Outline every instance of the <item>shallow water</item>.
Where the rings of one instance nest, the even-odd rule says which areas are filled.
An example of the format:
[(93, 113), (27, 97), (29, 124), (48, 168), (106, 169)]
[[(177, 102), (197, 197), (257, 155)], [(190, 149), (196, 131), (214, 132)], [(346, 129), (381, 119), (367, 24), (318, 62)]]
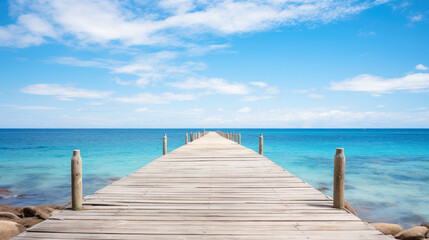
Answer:
[[(429, 220), (429, 187), (429, 129), (245, 129), (241, 129), (242, 144), (257, 151), (259, 133), (264, 133), (264, 154), (278, 164), (315, 187), (328, 187), (326, 194), (332, 196), (333, 158), (336, 147), (344, 147), (346, 158), (346, 197), (356, 209), (361, 217), (368, 220), (399, 223), (406, 227)], [(148, 163), (162, 154), (162, 137), (165, 132), (168, 136), (168, 148), (172, 150), (184, 144), (184, 134), (195, 129), (14, 129), (0, 129), (0, 188), (10, 189), (15, 196), (0, 196), (0, 203), (9, 203), (20, 206), (42, 204), (66, 204), (70, 197), (70, 160), (73, 149), (80, 149), (83, 160), (84, 182), (84, 195), (90, 194), (112, 182), (112, 177), (123, 177)]]

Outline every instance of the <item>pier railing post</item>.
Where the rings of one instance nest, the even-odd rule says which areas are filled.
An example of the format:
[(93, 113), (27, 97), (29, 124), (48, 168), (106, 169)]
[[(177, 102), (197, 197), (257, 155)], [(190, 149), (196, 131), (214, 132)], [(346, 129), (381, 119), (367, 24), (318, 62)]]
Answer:
[(262, 155), (263, 155), (263, 137), (262, 132), (259, 137), (259, 154)]
[(82, 160), (80, 154), (80, 150), (75, 150), (74, 149), (73, 154), (71, 161), (71, 178), (72, 184), (71, 182), (72, 192), (72, 209), (74, 210), (78, 210), (82, 208)]
[(164, 134), (163, 141), (163, 155), (166, 155), (167, 153), (167, 138), (166, 134)]
[(185, 136), (185, 144), (188, 144), (188, 133), (186, 133)]
[(238, 144), (242, 145), (241, 144), (241, 133), (238, 133)]
[(336, 152), (334, 159), (334, 176), (333, 197), (333, 207), (336, 208), (344, 208), (344, 197), (345, 175), (345, 160), (344, 149), (342, 148), (338, 148), (337, 147)]

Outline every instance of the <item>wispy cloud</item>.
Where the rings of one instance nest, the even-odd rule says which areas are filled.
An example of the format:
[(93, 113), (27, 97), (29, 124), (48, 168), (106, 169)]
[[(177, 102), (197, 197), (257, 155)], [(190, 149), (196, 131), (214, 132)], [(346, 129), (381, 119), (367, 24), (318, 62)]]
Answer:
[(139, 108), (135, 110), (135, 111), (139, 113), (142, 112), (147, 112), (149, 109), (145, 107), (141, 108)]
[(16, 23), (0, 27), (0, 45), (23, 47), (43, 44), (50, 40), (63, 42), (74, 42), (80, 45), (98, 44), (103, 45), (113, 45), (118, 44), (126, 46), (137, 45), (185, 45), (183, 39), (189, 39), (193, 36), (207, 33), (217, 35), (225, 35), (266, 30), (281, 25), (291, 25), (302, 22), (319, 23), (325, 23), (351, 15), (384, 2), (379, 0), (351, 1), (333, 0), (263, 1), (250, 0), (240, 1), (180, 1), (164, 0), (156, 2), (134, 1), (137, 5), (132, 8), (126, 3), (119, 1), (107, 1), (89, 0), (85, 1), (64, 0), (60, 1), (11, 1), (13, 11), (18, 17)]
[(5, 107), (21, 110), (60, 110), (61, 108), (47, 106), (43, 106), (27, 105), (18, 105), (4, 104), (0, 104), (0, 106)]
[(248, 113), (252, 111), (253, 110), (249, 107), (244, 107), (240, 109), (239, 108), (238, 113)]
[(350, 79), (347, 79), (341, 82), (331, 82), (330, 90), (339, 91), (348, 91), (367, 92), (372, 94), (376, 96), (383, 93), (390, 93), (394, 91), (405, 90), (414, 91), (418, 91), (425, 90), (429, 89), (429, 74), (425, 73), (413, 73), (399, 78), (395, 78), (385, 79), (381, 77), (367, 74), (362, 74)]
[(246, 96), (241, 99), (241, 101), (246, 102), (260, 101), (261, 100), (272, 99), (275, 97), (273, 96), (266, 95), (260, 96), (256, 96), (250, 95), (252, 96)]
[(108, 69), (113, 74), (125, 74), (134, 76), (138, 79), (134, 80), (124, 81), (117, 77), (115, 77), (115, 82), (120, 85), (135, 85), (143, 88), (150, 84), (148, 83), (161, 81), (167, 78), (177, 78), (192, 74), (197, 71), (203, 70), (207, 67), (204, 63), (198, 62), (186, 61), (178, 63), (176, 59), (184, 54), (173, 51), (160, 51), (158, 52), (141, 54), (137, 57), (126, 61), (115, 61), (108, 59), (102, 59), (98, 58), (89, 60), (84, 60), (72, 57), (58, 57), (53, 59), (54, 62), (67, 65), (85, 67), (92, 67)]
[(250, 88), (244, 84), (240, 83), (236, 83), (228, 82), (227, 80), (219, 78), (204, 78), (200, 79), (192, 78), (188, 78), (187, 80), (179, 82), (172, 83), (168, 84), (179, 89), (191, 90), (198, 89), (206, 90), (207, 91), (211, 91), (222, 94), (235, 94), (242, 95), (250, 93)]
[(187, 101), (196, 100), (196, 95), (192, 94), (177, 94), (169, 92), (157, 94), (150, 93), (146, 92), (147, 93), (142, 93), (134, 95), (135, 96), (123, 97), (113, 98), (113, 100), (126, 103), (146, 103), (161, 104), (165, 104), (169, 103), (173, 101)]
[(294, 93), (302, 94), (306, 94), (309, 98), (324, 98), (325, 96), (321, 94), (316, 93), (316, 89), (314, 88), (310, 88), (312, 89), (298, 89), (291, 91)]
[(257, 87), (263, 88), (268, 86), (269, 85), (265, 82), (249, 82), (249, 84)]
[(308, 94), (309, 99), (310, 98), (314, 98), (318, 99), (326, 97), (324, 95), (313, 93), (312, 93)]
[(417, 22), (422, 21), (423, 17), (423, 15), (421, 14), (417, 14), (419, 15), (416, 15), (409, 17), (410, 21), (413, 22)]
[(23, 93), (39, 95), (56, 96), (60, 100), (68, 101), (73, 100), (77, 98), (98, 99), (105, 98), (109, 97), (112, 93), (111, 91), (102, 91), (83, 89), (57, 84), (32, 84), (34, 85), (29, 85), (19, 90)]
[(416, 65), (415, 69), (418, 70), (424, 70), (422, 71), (428, 70), (428, 66), (427, 68), (426, 66), (422, 64), (417, 64), (419, 65)]

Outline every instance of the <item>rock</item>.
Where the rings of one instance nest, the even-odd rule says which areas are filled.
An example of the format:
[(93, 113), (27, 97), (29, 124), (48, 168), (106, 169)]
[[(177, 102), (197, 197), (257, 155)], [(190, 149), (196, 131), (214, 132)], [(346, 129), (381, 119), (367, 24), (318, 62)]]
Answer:
[(46, 210), (44, 209), (47, 207), (41, 206), (36, 207), (32, 206), (28, 206), (23, 208), (22, 211), (24, 217), (37, 217), (44, 220), (48, 219), (50, 217), (50, 213)]
[(344, 200), (345, 209), (346, 209), (356, 216), (358, 216), (357, 212), (356, 212), (350, 203), (346, 200)]
[(394, 236), (400, 232), (404, 230), (403, 229), (400, 225), (396, 224), (384, 223), (372, 223), (371, 225), (375, 227), (375, 228), (381, 232), (386, 235), (392, 235)]
[(330, 189), (327, 187), (323, 187), (325, 186), (318, 188), (317, 190), (321, 191), (328, 190)]
[(28, 207), (24, 207), (22, 210), (22, 213), (24, 217), (34, 217), (36, 215), (37, 211), (36, 207), (30, 206), (26, 206)]
[(3, 195), (7, 195), (5, 196), (12, 195), (14, 194), (9, 190), (7, 189), (0, 189), (0, 194)]
[(424, 239), (426, 235), (428, 232), (428, 228), (427, 228), (423, 226), (417, 226), (400, 232), (396, 235), (395, 234), (395, 238), (403, 240), (419, 240)]
[(23, 226), (27, 228), (29, 228), (45, 220), (41, 219), (40, 219), (36, 217), (31, 217), (33, 218), (23, 218), (18, 221), (18, 223), (19, 223)]
[(40, 219), (46, 220), (47, 219), (50, 217), (50, 214), (47, 212), (40, 210), (35, 214), (37, 215), (34, 215)]
[(21, 225), (15, 222), (10, 221), (6, 221), (0, 220), (0, 239), (3, 240), (9, 239), (15, 236), (20, 234), (21, 232), (25, 231), (25, 228)]
[(0, 212), (0, 219), (14, 220), (18, 220), (21, 218), (16, 215), (16, 214), (9, 212)]
[(429, 229), (429, 222), (424, 222), (426, 223), (422, 223), (421, 226), (423, 226)]
[(13, 213), (19, 217), (22, 217), (22, 208), (20, 207), (9, 207), (9, 205), (7, 204), (1, 204), (0, 207), (0, 212), (8, 212)]

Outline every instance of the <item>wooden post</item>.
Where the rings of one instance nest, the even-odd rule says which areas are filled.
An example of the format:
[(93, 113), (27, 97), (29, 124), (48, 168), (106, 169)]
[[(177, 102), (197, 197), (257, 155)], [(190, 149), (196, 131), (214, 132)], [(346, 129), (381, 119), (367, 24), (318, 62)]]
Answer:
[(166, 155), (167, 153), (167, 138), (166, 134), (164, 134), (163, 141), (163, 155)]
[(233, 141), (236, 142), (236, 133), (233, 133)]
[(241, 144), (241, 133), (238, 133), (238, 144), (242, 145)]
[(259, 137), (259, 154), (262, 155), (263, 155), (263, 137), (262, 132)]
[(71, 161), (71, 177), (72, 185), (71, 183), (72, 189), (72, 209), (74, 210), (78, 210), (82, 208), (82, 160), (80, 154), (80, 150), (75, 150), (74, 149), (73, 154)]
[(336, 152), (334, 159), (334, 176), (333, 197), (333, 204), (334, 208), (338, 208), (343, 209), (345, 205), (344, 202), (344, 196), (345, 174), (345, 160), (344, 149), (342, 148), (338, 148), (337, 147)]
[(190, 132), (190, 140), (192, 143), (193, 139), (193, 134), (194, 133)]
[(186, 133), (185, 136), (185, 144), (188, 144), (188, 133)]

